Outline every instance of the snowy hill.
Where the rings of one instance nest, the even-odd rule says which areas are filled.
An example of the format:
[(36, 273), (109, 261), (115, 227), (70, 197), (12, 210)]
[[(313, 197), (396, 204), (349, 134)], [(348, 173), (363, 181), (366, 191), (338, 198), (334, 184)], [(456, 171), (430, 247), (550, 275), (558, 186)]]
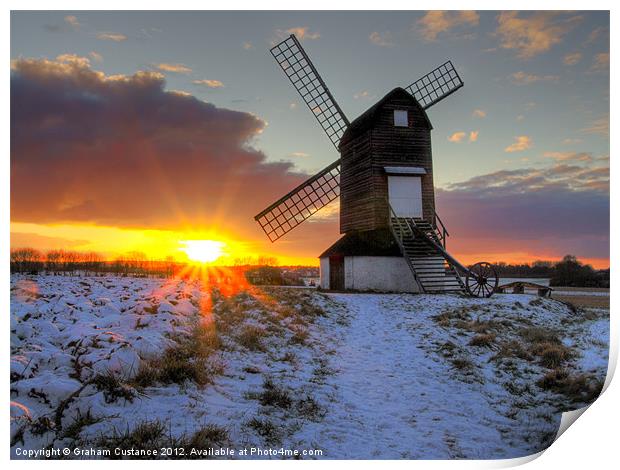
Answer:
[[(232, 458), (283, 458), (296, 449), (302, 458), (409, 458), (413, 459), (460, 458), (495, 459), (527, 455), (545, 448), (556, 434), (561, 410), (578, 408), (594, 399), (606, 375), (608, 346), (608, 311), (573, 309), (560, 302), (527, 295), (496, 295), (488, 300), (454, 296), (378, 294), (325, 294), (309, 289), (204, 286), (201, 282), (117, 277), (13, 276), (11, 282), (11, 447), (14, 458), (22, 458), (28, 450), (75, 447), (100, 449), (101, 455), (69, 455), (74, 458), (126, 456), (135, 451), (158, 450), (157, 458), (217, 457)], [(258, 455), (258, 449), (282, 450), (271, 455)], [(161, 455), (161, 447), (175, 448), (173, 455)]]

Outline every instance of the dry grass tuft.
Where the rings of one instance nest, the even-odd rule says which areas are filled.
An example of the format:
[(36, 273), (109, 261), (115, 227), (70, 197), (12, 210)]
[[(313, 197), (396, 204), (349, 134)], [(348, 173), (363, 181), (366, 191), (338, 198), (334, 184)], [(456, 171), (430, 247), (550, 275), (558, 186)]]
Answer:
[(572, 403), (591, 403), (599, 396), (602, 390), (603, 383), (592, 375), (582, 374), (571, 376), (568, 371), (561, 369), (553, 369), (537, 382), (537, 385), (544, 390), (549, 390), (563, 395), (570, 399)]
[(263, 338), (267, 335), (266, 329), (252, 325), (245, 325), (241, 330), (236, 337), (236, 341), (243, 347), (252, 351), (265, 351), (266, 348), (263, 342)]
[(496, 336), (494, 333), (488, 333), (484, 334), (477, 334), (470, 340), (469, 345), (479, 347), (487, 347), (489, 348), (493, 346)]

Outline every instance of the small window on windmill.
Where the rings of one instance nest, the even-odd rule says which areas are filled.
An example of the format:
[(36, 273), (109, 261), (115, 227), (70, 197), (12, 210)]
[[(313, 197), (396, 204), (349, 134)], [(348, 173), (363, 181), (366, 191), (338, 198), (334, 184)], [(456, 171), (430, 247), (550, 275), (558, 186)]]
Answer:
[(399, 127), (408, 127), (408, 112), (405, 110), (394, 110), (394, 126)]

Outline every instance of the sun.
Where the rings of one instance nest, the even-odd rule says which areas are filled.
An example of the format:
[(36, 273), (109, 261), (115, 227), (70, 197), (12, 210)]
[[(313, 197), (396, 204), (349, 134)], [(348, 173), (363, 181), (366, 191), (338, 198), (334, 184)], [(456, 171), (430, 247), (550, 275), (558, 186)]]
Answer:
[(212, 240), (183, 240), (179, 242), (183, 245), (179, 250), (185, 252), (190, 260), (192, 261), (204, 263), (209, 263), (214, 261), (221, 257), (224, 253), (223, 249), (225, 245), (223, 242)]

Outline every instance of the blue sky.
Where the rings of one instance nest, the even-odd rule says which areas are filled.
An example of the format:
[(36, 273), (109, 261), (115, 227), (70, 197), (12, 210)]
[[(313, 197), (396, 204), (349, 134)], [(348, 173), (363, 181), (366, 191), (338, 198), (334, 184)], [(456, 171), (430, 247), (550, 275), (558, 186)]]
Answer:
[[(465, 87), (428, 111), (433, 125), (433, 149), (436, 187), (454, 195), (475, 177), (520, 171), (547, 172), (564, 165), (589, 169), (609, 168), (609, 13), (603, 12), (113, 12), (12, 12), (11, 59), (44, 58), (52, 60), (66, 53), (89, 59), (89, 67), (109, 75), (131, 75), (140, 70), (161, 72), (165, 79), (165, 89), (186, 92), (214, 106), (253, 114), (266, 124), (261, 132), (256, 132), (247, 143), (264, 154), (267, 162), (292, 162), (293, 170), (310, 173), (334, 161), (338, 155), (267, 50), (290, 32), (295, 32), (347, 116), (351, 121), (395, 86), (405, 86), (450, 58), (465, 81)], [(605, 258), (609, 247), (582, 254), (588, 258)]]

